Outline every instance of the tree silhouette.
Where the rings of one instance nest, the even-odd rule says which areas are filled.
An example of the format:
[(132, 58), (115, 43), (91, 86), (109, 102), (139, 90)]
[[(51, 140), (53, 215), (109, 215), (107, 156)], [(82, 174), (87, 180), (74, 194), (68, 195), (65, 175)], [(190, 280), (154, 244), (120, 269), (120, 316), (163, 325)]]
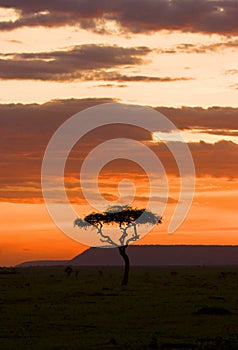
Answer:
[[(122, 285), (126, 285), (128, 282), (130, 263), (126, 250), (130, 242), (137, 241), (140, 237), (137, 231), (138, 225), (155, 225), (161, 222), (161, 217), (151, 212), (146, 209), (141, 209), (133, 208), (130, 206), (112, 206), (107, 210), (101, 213), (92, 213), (84, 217), (84, 219), (78, 218), (74, 221), (74, 225), (82, 228), (87, 229), (91, 227), (95, 228), (100, 236), (101, 242), (106, 243), (119, 249), (119, 252), (123, 259), (125, 264), (123, 277), (122, 281)], [(105, 227), (110, 225), (119, 227), (119, 235), (115, 238), (105, 233)]]

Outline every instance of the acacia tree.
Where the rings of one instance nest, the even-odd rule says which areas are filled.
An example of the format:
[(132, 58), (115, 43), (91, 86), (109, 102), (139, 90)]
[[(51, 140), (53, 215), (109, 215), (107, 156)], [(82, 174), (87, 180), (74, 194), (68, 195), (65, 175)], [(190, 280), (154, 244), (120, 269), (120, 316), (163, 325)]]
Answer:
[[(92, 213), (84, 217), (84, 219), (78, 218), (74, 221), (74, 225), (86, 229), (92, 227), (96, 229), (100, 237), (101, 242), (106, 243), (119, 249), (119, 252), (123, 259), (125, 264), (124, 269), (124, 273), (122, 281), (122, 285), (126, 285), (128, 282), (130, 263), (126, 250), (130, 242), (137, 241), (140, 237), (137, 231), (138, 225), (155, 225), (161, 222), (161, 217), (145, 209), (141, 209), (133, 208), (130, 206), (112, 206), (107, 211), (100, 213)], [(120, 234), (118, 235), (117, 239), (105, 233), (105, 227), (110, 225), (117, 226), (119, 229)]]

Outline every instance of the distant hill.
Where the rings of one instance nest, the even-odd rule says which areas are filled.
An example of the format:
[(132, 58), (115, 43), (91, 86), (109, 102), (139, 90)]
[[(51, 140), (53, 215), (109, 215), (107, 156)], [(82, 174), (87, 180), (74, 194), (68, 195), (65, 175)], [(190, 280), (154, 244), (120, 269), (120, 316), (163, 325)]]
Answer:
[[(186, 265), (190, 266), (199, 265), (238, 265), (238, 246), (200, 246), (178, 245), (171, 246), (157, 245), (134, 245), (128, 247), (127, 251), (130, 258), (131, 265), (136, 266), (167, 266)], [(42, 266), (64, 266), (68, 265), (75, 266), (116, 266), (124, 264), (116, 248), (89, 248), (89, 249), (78, 255), (71, 260), (53, 261), (35, 261), (27, 262), (17, 265), (17, 267)]]
[(41, 260), (37, 261), (30, 261), (21, 263), (15, 266), (18, 267), (28, 267), (43, 266), (47, 266), (51, 267), (56, 266), (63, 266), (68, 265), (68, 260)]

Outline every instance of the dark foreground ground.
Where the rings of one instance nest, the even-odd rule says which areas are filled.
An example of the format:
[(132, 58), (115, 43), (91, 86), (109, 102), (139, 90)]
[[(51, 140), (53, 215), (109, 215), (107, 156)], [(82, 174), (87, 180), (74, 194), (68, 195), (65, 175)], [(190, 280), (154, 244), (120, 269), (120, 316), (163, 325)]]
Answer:
[(99, 350), (110, 349), (230, 349), (238, 349), (238, 268), (217, 267), (177, 268), (131, 268), (129, 286), (121, 288), (120, 284), (122, 269), (118, 267), (112, 268), (91, 267), (75, 270), (69, 278), (65, 273), (63, 268), (29, 268), (13, 270), (0, 269), (0, 350), (21, 350), (28, 349), (33, 350), (62, 349), (95, 349)]

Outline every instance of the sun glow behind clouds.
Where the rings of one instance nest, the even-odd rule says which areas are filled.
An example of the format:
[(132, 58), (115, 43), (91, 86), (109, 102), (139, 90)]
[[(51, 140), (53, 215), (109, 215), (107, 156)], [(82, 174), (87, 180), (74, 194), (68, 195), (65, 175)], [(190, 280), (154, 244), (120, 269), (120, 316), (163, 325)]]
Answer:
[(16, 10), (12, 9), (8, 9), (0, 7), (0, 22), (3, 22), (14, 21), (20, 18), (19, 17), (19, 16)]
[[(206, 143), (213, 144), (214, 144), (220, 141), (230, 141), (236, 144), (238, 144), (238, 136), (224, 135), (222, 134), (220, 135), (208, 133), (212, 131), (205, 132), (201, 129), (194, 129), (192, 130), (181, 130), (178, 132), (154, 132), (152, 136), (153, 142), (177, 142), (181, 141), (181, 137), (186, 143), (198, 143), (202, 141)], [(233, 132), (238, 134), (238, 130), (232, 130)]]

